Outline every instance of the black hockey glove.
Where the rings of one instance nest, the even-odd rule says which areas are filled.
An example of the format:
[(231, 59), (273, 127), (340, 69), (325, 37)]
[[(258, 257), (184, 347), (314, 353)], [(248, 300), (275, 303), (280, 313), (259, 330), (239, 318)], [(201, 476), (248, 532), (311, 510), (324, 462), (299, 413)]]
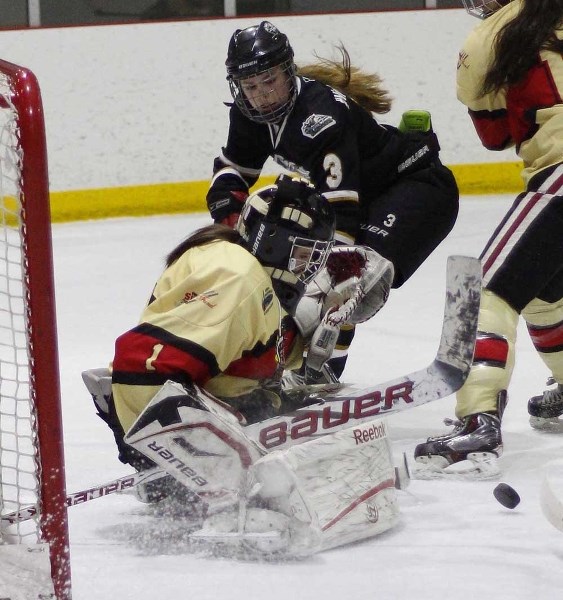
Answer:
[(436, 134), (432, 131), (426, 132), (409, 132), (404, 134), (408, 139), (404, 153), (397, 167), (397, 172), (399, 176), (407, 175), (414, 172), (424, 169), (439, 163), (439, 156), (440, 146)]
[(234, 228), (236, 224), (243, 205), (249, 194), (243, 191), (230, 191), (222, 189), (215, 189), (211, 188), (207, 195), (207, 204), (212, 217), (215, 223), (221, 223)]

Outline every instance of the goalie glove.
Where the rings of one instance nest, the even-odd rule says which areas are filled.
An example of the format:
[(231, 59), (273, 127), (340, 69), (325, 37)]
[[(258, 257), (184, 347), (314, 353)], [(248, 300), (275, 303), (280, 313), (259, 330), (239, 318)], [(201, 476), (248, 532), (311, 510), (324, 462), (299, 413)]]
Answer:
[(343, 246), (332, 247), (326, 265), (307, 286), (305, 293), (297, 306), (294, 319), (302, 335), (307, 338), (311, 336), (326, 315), (327, 311), (336, 307), (337, 311), (331, 316), (331, 323), (339, 326), (345, 323), (354, 325), (368, 320), (385, 304), (394, 275), (393, 264), (367, 246)]
[(344, 324), (355, 325), (366, 321), (376, 314), (386, 303), (393, 280), (394, 274), (393, 264), (368, 246), (338, 246), (332, 248), (326, 267), (332, 283), (332, 288), (326, 295), (324, 306), (325, 316), (329, 324), (338, 327)]
[(345, 324), (355, 325), (368, 320), (380, 310), (387, 300), (394, 276), (394, 269), (392, 263), (370, 248), (361, 246), (339, 246), (332, 249), (325, 268), (309, 285), (305, 295), (297, 306), (295, 320), (302, 334), (308, 338), (312, 333), (307, 359), (307, 366), (316, 371), (320, 371), (325, 362), (330, 358), (336, 344), (341, 326)]

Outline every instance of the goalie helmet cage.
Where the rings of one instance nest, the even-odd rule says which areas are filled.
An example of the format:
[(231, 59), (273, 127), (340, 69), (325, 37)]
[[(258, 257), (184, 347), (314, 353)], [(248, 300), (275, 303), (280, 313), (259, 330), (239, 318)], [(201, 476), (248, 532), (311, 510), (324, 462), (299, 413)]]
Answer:
[(36, 78), (30, 70), (0, 59), (0, 188), (2, 229), (0, 244), (0, 514), (4, 514), (31, 503), (38, 507), (35, 519), (27, 524), (0, 522), (0, 548), (9, 551), (11, 544), (48, 549), (51, 581), (46, 577), (58, 600), (71, 599), (70, 568), (57, 340), (46, 142), (41, 92)]

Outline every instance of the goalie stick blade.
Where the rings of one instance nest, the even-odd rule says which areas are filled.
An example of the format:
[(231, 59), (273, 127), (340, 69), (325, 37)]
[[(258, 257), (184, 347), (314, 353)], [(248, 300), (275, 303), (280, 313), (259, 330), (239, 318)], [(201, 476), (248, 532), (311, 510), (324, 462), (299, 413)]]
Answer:
[(457, 391), (464, 383), (469, 373), (473, 357), (481, 293), (481, 266), (478, 259), (464, 256), (452, 256), (448, 258), (444, 318), (439, 346), (435, 359), (425, 368), (384, 383), (371, 385), (349, 384), (331, 384), (299, 387), (289, 392), (306, 396), (303, 406), (291, 412), (245, 427), (245, 433), (267, 450), (276, 449), (305, 441), (313, 436), (323, 435), (364, 422), (378, 416), (397, 412), (448, 396)]
[(465, 381), (472, 365), (481, 295), (482, 270), (480, 261), (476, 258), (461, 256), (452, 256), (448, 257), (446, 288), (446, 296), (442, 332), (436, 360), (453, 368), (452, 376), (459, 376), (459, 382), (453, 384), (459, 389)]

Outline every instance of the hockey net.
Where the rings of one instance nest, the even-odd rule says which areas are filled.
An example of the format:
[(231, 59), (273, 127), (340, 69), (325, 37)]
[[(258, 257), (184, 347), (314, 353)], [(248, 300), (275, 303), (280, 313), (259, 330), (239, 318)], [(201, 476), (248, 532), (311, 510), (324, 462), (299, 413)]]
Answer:
[[(2, 228), (0, 235), (0, 518), (0, 598), (45, 598), (70, 599), (70, 570), (58, 364), (46, 144), (41, 96), (35, 75), (25, 68), (0, 60), (0, 216)], [(14, 514), (26, 505), (35, 506), (33, 519), (20, 520)]]

